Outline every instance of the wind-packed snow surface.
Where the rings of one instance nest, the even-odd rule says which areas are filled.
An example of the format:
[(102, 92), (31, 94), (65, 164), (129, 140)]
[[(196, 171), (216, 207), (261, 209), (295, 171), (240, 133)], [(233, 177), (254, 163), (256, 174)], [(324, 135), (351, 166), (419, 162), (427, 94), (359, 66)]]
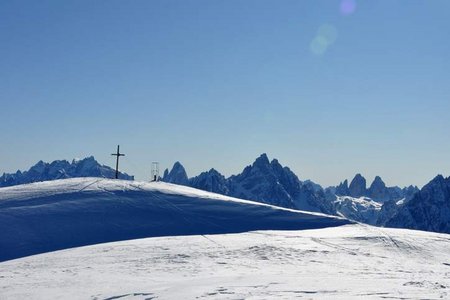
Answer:
[(43, 254), (0, 263), (0, 294), (2, 299), (297, 299), (449, 299), (450, 277), (450, 235), (399, 229), (383, 229), (364, 225), (354, 224), (323, 229), (291, 231), (256, 231), (236, 234), (202, 235), (151, 238), (103, 244)]
[(161, 182), (149, 183), (97, 178), (75, 178), (0, 188), (0, 261), (46, 252), (80, 246), (146, 237), (209, 234), (237, 233), (254, 230), (293, 230), (319, 228), (349, 224), (348, 220), (316, 213), (296, 211), (220, 195), (185, 187)]
[[(219, 195), (190, 188), (164, 183), (149, 183), (93, 178), (78, 178), (31, 184), (0, 189), (0, 259), (22, 258), (0, 263), (0, 299), (242, 299), (448, 299), (450, 284), (450, 235), (399, 229), (386, 229), (351, 223), (347, 220), (321, 214), (295, 211)], [(26, 257), (21, 256), (57, 250), (64, 250)], [(109, 241), (118, 241), (112, 243), (96, 244)], [(91, 246), (68, 249), (83, 245)]]

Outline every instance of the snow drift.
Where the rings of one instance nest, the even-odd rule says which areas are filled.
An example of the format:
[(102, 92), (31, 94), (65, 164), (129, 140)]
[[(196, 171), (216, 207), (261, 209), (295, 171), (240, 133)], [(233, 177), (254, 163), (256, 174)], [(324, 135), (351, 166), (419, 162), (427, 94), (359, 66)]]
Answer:
[(75, 178), (22, 185), (0, 189), (0, 261), (67, 248), (106, 242), (161, 236), (236, 233), (254, 230), (286, 230), (315, 229), (350, 224), (348, 220), (316, 213), (310, 213), (280, 208), (255, 202), (238, 199), (162, 182), (150, 183), (94, 178)]

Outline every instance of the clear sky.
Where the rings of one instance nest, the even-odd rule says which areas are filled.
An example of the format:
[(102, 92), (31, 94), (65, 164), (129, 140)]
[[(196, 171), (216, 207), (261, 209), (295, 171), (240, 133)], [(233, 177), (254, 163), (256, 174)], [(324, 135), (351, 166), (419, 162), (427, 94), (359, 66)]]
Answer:
[(302, 179), (311, 179), (323, 185), (334, 185), (360, 171), (369, 181), (378, 174), (390, 185), (423, 185), (439, 173), (450, 176), (450, 0), (365, 0), (285, 0), (244, 0), (24, 1), (0, 1), (0, 5), (0, 172), (13, 172), (18, 169), (27, 169), (39, 160), (71, 159), (93, 155), (102, 163), (114, 166), (114, 157), (110, 156), (118, 143), (126, 156), (122, 161), (121, 168), (139, 179), (150, 178), (151, 161), (159, 161), (163, 169), (180, 160), (191, 177), (213, 167), (228, 176), (239, 172), (263, 152), (287, 165)]

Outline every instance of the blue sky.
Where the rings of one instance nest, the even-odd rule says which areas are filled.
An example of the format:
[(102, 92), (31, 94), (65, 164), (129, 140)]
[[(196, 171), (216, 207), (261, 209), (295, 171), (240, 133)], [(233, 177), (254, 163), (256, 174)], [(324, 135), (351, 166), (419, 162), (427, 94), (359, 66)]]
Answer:
[(403, 0), (269, 1), (264, 0), (56, 1), (0, 1), (0, 143), (0, 172), (12, 172), (18, 169), (26, 169), (39, 160), (69, 159), (93, 155), (102, 163), (114, 166), (114, 158), (110, 156), (118, 143), (127, 155), (123, 160), (122, 169), (142, 180), (150, 177), (151, 161), (159, 161), (162, 169), (170, 166), (177, 160), (181, 161), (191, 176), (213, 167), (227, 175), (238, 173), (263, 152), (289, 166), (303, 179), (309, 178), (323, 185), (335, 184), (360, 172), (370, 180), (378, 174), (390, 185), (424, 184), (439, 173), (450, 176), (450, 72), (450, 1)]

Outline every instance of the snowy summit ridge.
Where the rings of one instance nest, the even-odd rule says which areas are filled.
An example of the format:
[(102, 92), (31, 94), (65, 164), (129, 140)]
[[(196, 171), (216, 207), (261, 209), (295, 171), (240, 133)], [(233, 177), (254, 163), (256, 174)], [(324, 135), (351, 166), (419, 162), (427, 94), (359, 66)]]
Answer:
[(292, 230), (320, 228), (350, 224), (348, 220), (316, 213), (302, 212), (224, 196), (187, 187), (160, 182), (151, 183), (97, 178), (73, 178), (28, 184), (2, 188), (0, 194), (0, 223), (3, 227), (0, 231), (0, 261), (24, 256), (67, 248), (106, 242), (148, 237), (182, 235), (234, 233), (255, 230)]

